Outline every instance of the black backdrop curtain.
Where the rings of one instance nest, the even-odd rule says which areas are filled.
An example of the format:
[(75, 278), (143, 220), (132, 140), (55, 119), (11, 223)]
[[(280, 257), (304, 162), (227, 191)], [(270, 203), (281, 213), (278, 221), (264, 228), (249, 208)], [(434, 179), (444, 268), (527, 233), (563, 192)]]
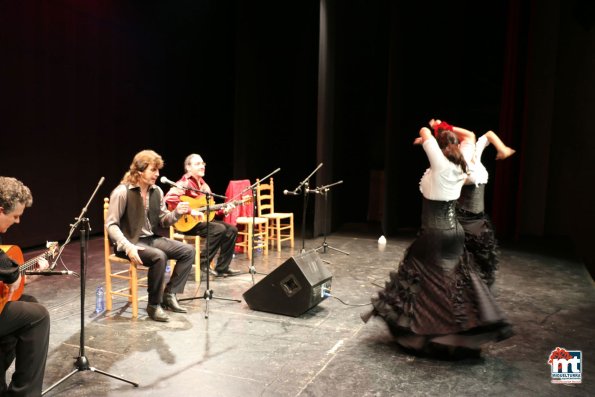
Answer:
[[(329, 218), (332, 231), (351, 223), (380, 222), (381, 232), (389, 236), (418, 227), (420, 206), (419, 179), (428, 163), (421, 149), (410, 145), (422, 125), (435, 116), (482, 133), (492, 128), (519, 150), (515, 158), (497, 165), (489, 151), (483, 156), (490, 175), (486, 202), (502, 239), (519, 239), (526, 235), (568, 237), (583, 260), (593, 263), (585, 247), (594, 213), (579, 185), (565, 188), (569, 174), (588, 182), (593, 139), (589, 132), (593, 85), (594, 7), (586, 0), (542, 2), (527, 1), (445, 2), (435, 0), (422, 2), (307, 0), (241, 2), (232, 0), (126, 1), (25, 0), (0, 2), (1, 174), (18, 177), (31, 187), (36, 201), (18, 226), (12, 228), (3, 240), (28, 247), (63, 238), (102, 175), (107, 179), (89, 213), (94, 233), (101, 233), (101, 199), (116, 186), (135, 152), (149, 147), (163, 155), (166, 165), (161, 174), (175, 180), (182, 172), (182, 162), (188, 153), (199, 152), (208, 163), (207, 180), (216, 192), (223, 193), (230, 179), (258, 178), (279, 167), (275, 180), (278, 191), (292, 189), (321, 161), (325, 169), (311, 181), (315, 186), (343, 180), (331, 196)], [(320, 234), (321, 203), (319, 198), (310, 201), (309, 233)], [(277, 198), (278, 210), (292, 211), (301, 219), (301, 200), (282, 196)], [(580, 212), (580, 218), (566, 216), (568, 207)], [(565, 137), (564, 145), (557, 144), (559, 135)]]

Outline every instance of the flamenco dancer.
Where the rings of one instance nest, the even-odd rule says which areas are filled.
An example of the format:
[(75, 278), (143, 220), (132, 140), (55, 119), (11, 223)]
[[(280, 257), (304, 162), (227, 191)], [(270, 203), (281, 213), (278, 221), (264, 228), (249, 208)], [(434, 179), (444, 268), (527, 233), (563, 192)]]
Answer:
[[(495, 274), (498, 268), (498, 246), (497, 241), (492, 223), (484, 208), (484, 201), (485, 187), (488, 181), (488, 171), (481, 162), (481, 157), (485, 148), (491, 143), (497, 151), (496, 160), (503, 160), (514, 154), (515, 150), (505, 145), (494, 131), (488, 131), (476, 141), (474, 133), (462, 128), (453, 126), (453, 132), (466, 137), (461, 142), (460, 148), (467, 163), (469, 174), (462, 189), (456, 206), (457, 217), (465, 232), (465, 247), (472, 254), (481, 276), (485, 283), (491, 288), (495, 281)], [(441, 120), (430, 120), (430, 126), (438, 125)]]
[(434, 126), (435, 136), (425, 127), (420, 130), (420, 137), (415, 139), (414, 144), (421, 144), (430, 162), (430, 168), (425, 171), (420, 183), (420, 189), (423, 195), (421, 227), (418, 237), (409, 247), (397, 270), (390, 273), (390, 278), (385, 287), (372, 301), (373, 309), (369, 312), (361, 315), (365, 323), (373, 316), (379, 316), (385, 321), (396, 341), (406, 352), (446, 359), (478, 358), (483, 343), (506, 339), (512, 335), (511, 328), (496, 304), (488, 288), (475, 269), (464, 247), (465, 232), (456, 219), (455, 207), (462, 187), (467, 177), (467, 164), (459, 147), (459, 141), (470, 139), (463, 133), (456, 134), (450, 124), (435, 122)]

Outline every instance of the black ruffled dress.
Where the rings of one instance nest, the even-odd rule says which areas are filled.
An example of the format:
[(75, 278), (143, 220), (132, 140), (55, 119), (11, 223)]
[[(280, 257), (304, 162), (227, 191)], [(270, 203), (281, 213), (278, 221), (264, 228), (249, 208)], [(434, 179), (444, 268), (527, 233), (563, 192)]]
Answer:
[(373, 311), (362, 315), (364, 322), (373, 316), (379, 316), (386, 322), (397, 343), (407, 351), (456, 358), (457, 352), (478, 352), (482, 343), (504, 339), (512, 335), (510, 326), (497, 306), (488, 288), (470, 259), (464, 247), (465, 234), (456, 217), (455, 211), (456, 201), (434, 201), (423, 198), (422, 226), (418, 237), (407, 250), (397, 270), (391, 273), (384, 290), (372, 299)]
[(497, 241), (492, 223), (488, 216), (484, 211), (484, 198), (485, 184), (476, 185), (464, 185), (457, 203), (457, 217), (465, 232), (465, 244), (466, 248), (472, 255), (475, 263), (482, 278), (488, 287), (492, 287), (495, 280), (495, 274), (498, 268), (499, 258)]

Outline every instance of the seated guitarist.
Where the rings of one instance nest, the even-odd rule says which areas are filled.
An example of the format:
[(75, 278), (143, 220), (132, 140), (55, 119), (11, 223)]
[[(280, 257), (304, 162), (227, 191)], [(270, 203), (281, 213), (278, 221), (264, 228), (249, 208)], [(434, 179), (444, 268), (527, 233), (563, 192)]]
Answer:
[[(0, 396), (37, 396), (41, 395), (49, 341), (50, 317), (46, 308), (40, 304), (32, 296), (22, 295), (19, 300), (5, 302), (4, 307), (0, 309)], [(0, 176), (0, 233), (4, 233), (15, 223), (19, 222), (25, 208), (32, 206), (32, 196), (30, 190), (17, 179)], [(10, 299), (9, 295), (20, 287), (22, 280), (17, 266), (4, 251), (0, 250), (0, 299)], [(16, 363), (10, 384), (6, 385), (6, 372), (16, 356)], [(45, 259), (41, 267), (48, 267)]]
[[(215, 256), (218, 250), (220, 250), (216, 266), (214, 271), (209, 268), (209, 272), (218, 277), (226, 277), (238, 275), (240, 271), (229, 268), (235, 249), (235, 244), (238, 231), (235, 226), (219, 220), (213, 220), (209, 222), (209, 247), (207, 248), (208, 258), (203, 251), (201, 254), (201, 268), (206, 269)], [(206, 164), (200, 155), (196, 154), (190, 154), (185, 160), (184, 165), (186, 173), (182, 177), (176, 184), (180, 187), (185, 187), (190, 189), (185, 189), (172, 187), (166, 195), (165, 200), (170, 208), (174, 208), (181, 200), (181, 196), (187, 196), (196, 199), (204, 199), (206, 205), (205, 195), (194, 190), (211, 192), (210, 188), (204, 180), (205, 170)], [(199, 221), (193, 228), (185, 233), (188, 234), (198, 235), (205, 239), (207, 232), (207, 224), (204, 214), (200, 213), (195, 215)], [(218, 212), (223, 213), (232, 209), (228, 207), (226, 210), (221, 210)]]
[[(181, 203), (172, 211), (167, 211), (163, 196), (163, 191), (155, 183), (164, 164), (162, 157), (152, 150), (144, 150), (137, 153), (120, 183), (111, 193), (109, 208), (105, 224), (110, 238), (116, 245), (116, 255), (127, 258), (136, 265), (143, 265), (149, 268), (147, 288), (148, 296), (147, 314), (155, 321), (168, 322), (169, 317), (163, 308), (179, 313), (186, 313), (187, 309), (179, 305), (176, 294), (183, 292), (195, 257), (194, 247), (159, 235), (159, 228), (167, 228), (190, 210), (188, 203)], [(176, 265), (169, 281), (164, 277), (168, 259), (176, 259)]]

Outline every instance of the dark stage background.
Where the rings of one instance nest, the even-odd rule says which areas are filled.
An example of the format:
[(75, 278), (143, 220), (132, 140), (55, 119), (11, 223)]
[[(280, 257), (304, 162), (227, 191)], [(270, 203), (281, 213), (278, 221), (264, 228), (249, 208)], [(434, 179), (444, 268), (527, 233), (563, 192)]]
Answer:
[[(164, 157), (166, 164), (161, 174), (176, 180), (182, 173), (182, 160), (191, 152), (199, 152), (208, 163), (206, 179), (215, 191), (223, 194), (229, 180), (262, 177), (278, 167), (282, 170), (275, 175), (278, 210), (295, 211), (299, 226), (303, 199), (279, 195), (283, 189), (292, 189), (323, 161), (311, 185), (345, 181), (332, 190), (326, 215), (330, 232), (349, 224), (378, 223), (378, 231), (390, 236), (417, 228), (421, 203), (418, 182), (428, 163), (422, 149), (410, 145), (421, 126), (434, 116), (482, 133), (492, 128), (519, 152), (511, 159), (496, 165), (492, 148), (483, 157), (490, 174), (486, 200), (502, 242), (533, 238), (562, 245), (592, 268), (593, 208), (588, 192), (593, 181), (591, 156), (594, 150), (591, 114), (594, 107), (595, 5), (587, 0), (455, 2), (431, 1), (345, 0), (227, 1), (223, 0), (129, 1), (21, 0), (0, 2), (0, 129), (0, 174), (19, 178), (33, 189), (35, 203), (18, 226), (11, 229), (3, 241), (33, 248), (47, 240), (62, 240), (102, 176), (107, 178), (90, 208), (92, 233), (101, 234), (101, 201), (117, 185), (136, 151), (151, 147)], [(321, 197), (309, 198), (308, 234), (321, 234), (324, 216)]]

